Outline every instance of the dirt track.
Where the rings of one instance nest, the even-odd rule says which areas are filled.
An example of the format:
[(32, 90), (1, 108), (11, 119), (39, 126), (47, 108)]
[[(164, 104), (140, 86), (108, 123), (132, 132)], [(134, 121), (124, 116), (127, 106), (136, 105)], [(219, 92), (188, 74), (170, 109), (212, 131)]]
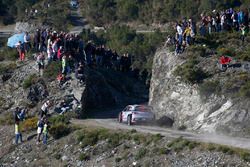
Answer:
[(78, 120), (76, 119), (71, 121), (73, 122), (71, 123), (79, 125), (91, 126), (104, 127), (104, 128), (118, 130), (118, 129), (129, 130), (134, 129), (138, 131), (138, 132), (154, 134), (158, 134), (172, 138), (177, 138), (182, 136), (184, 138), (190, 140), (208, 143), (212, 143), (224, 145), (241, 148), (250, 150), (250, 140), (249, 138), (245, 138), (231, 137), (221, 135), (213, 134), (198, 134), (190, 132), (187, 132), (169, 129), (170, 128), (165, 128), (153, 126), (130, 126), (123, 124), (118, 123), (116, 119), (94, 119)]

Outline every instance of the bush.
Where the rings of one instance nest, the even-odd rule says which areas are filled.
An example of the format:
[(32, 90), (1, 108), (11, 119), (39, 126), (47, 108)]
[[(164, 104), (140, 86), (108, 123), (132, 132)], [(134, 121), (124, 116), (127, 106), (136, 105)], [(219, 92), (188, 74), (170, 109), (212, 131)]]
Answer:
[(221, 90), (220, 82), (218, 81), (205, 81), (207, 82), (203, 82), (199, 87), (199, 90), (201, 95), (204, 96), (208, 97), (213, 94), (219, 94)]
[(37, 124), (38, 120), (36, 117), (34, 117), (26, 119), (24, 122), (23, 121), (21, 125), (22, 131), (28, 131), (35, 130), (37, 128)]
[(147, 141), (147, 137), (146, 139), (145, 135), (139, 134), (135, 134), (134, 136), (133, 134), (133, 139), (137, 145), (138, 144), (145, 143)]
[(49, 118), (49, 122), (52, 124), (60, 124), (58, 123), (69, 124), (70, 122), (70, 117), (67, 116), (69, 115), (64, 114), (66, 115), (61, 115), (53, 116)]
[(0, 107), (1, 107), (5, 104), (6, 100), (2, 97), (0, 95)]
[(117, 157), (116, 159), (115, 157), (115, 162), (118, 163), (123, 159), (121, 157)]
[(174, 72), (174, 75), (179, 76), (180, 76), (183, 81), (187, 83), (193, 84), (197, 83), (201, 83), (203, 80), (204, 79), (208, 77), (208, 74), (204, 72), (201, 68), (197, 67), (198, 61), (195, 59), (190, 59), (184, 64), (177, 67)]
[(191, 46), (187, 48), (188, 55), (193, 56), (199, 56), (204, 57), (206, 53), (206, 48), (202, 46), (196, 45), (191, 45)]
[(17, 68), (17, 65), (15, 63), (12, 63), (8, 64), (0, 64), (0, 75), (7, 73), (9, 73), (13, 71), (13, 70)]
[(54, 61), (52, 62), (45, 68), (44, 73), (44, 78), (48, 79), (49, 81), (56, 80), (57, 77), (60, 72), (61, 74), (61, 65), (60, 61)]
[(24, 80), (23, 83), (23, 88), (26, 89), (30, 87), (38, 81), (38, 78), (36, 74), (33, 74), (31, 75)]
[(239, 92), (240, 96), (250, 98), (250, 81), (247, 82), (241, 87)]
[(17, 60), (18, 56), (18, 53), (16, 49), (12, 48), (4, 47), (2, 51), (0, 51), (0, 59), (3, 60), (8, 60), (13, 61)]
[(0, 124), (3, 125), (9, 125), (14, 124), (14, 117), (12, 113), (10, 112), (8, 112), (6, 113), (2, 115), (1, 114), (0, 120)]
[(86, 161), (90, 160), (90, 156), (89, 155), (85, 153), (81, 153), (79, 156), (79, 160), (82, 161)]
[(240, 157), (245, 161), (250, 162), (250, 153), (245, 151), (241, 151), (243, 152), (240, 152)]
[(198, 146), (199, 144), (199, 143), (191, 141), (189, 141), (181, 137), (176, 139), (175, 139), (168, 144), (168, 148), (169, 147), (175, 151), (180, 151), (186, 148), (192, 149)]
[(138, 160), (144, 157), (145, 157), (145, 156), (148, 151), (147, 149), (143, 147), (144, 148), (140, 148), (136, 154), (135, 157), (136, 160)]
[(223, 55), (226, 56), (234, 57), (236, 54), (235, 50), (232, 48), (218, 48), (217, 51), (220, 57), (221, 56)]
[(57, 124), (52, 125), (49, 129), (49, 132), (54, 139), (58, 139), (62, 137), (66, 136), (71, 132), (71, 128), (69, 127), (70, 126), (63, 123), (59, 123)]

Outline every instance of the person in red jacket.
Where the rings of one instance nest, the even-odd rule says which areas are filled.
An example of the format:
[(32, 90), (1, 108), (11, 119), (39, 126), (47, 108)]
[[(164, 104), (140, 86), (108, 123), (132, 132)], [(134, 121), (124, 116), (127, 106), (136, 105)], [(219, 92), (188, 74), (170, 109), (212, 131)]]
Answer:
[(62, 58), (63, 51), (63, 47), (61, 45), (57, 52), (57, 56), (58, 60), (61, 60)]
[(226, 56), (221, 56), (220, 59), (220, 63), (221, 65), (225, 65), (229, 64), (232, 60), (232, 59)]
[(230, 57), (225, 56), (221, 56), (220, 59), (220, 64), (221, 70), (226, 70), (227, 69), (229, 64), (232, 60)]

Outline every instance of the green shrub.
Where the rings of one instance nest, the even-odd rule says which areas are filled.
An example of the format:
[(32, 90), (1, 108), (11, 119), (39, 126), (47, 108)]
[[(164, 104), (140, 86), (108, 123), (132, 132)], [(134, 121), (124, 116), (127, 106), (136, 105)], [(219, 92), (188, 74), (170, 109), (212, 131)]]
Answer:
[(245, 151), (241, 151), (243, 152), (240, 152), (240, 157), (245, 161), (250, 162), (250, 153)]
[(118, 163), (123, 159), (121, 157), (117, 157), (116, 159), (115, 157), (115, 162)]
[(163, 147), (159, 148), (161, 147), (154, 147), (152, 151), (153, 154), (156, 155), (154, 154), (158, 155), (162, 155), (167, 154), (168, 150), (167, 152), (167, 148)]
[(221, 145), (217, 147), (217, 151), (218, 151), (229, 154), (233, 154), (234, 152), (235, 151), (231, 148), (227, 146), (223, 146)]
[(81, 153), (79, 156), (79, 160), (82, 161), (86, 161), (90, 160), (90, 156), (89, 155), (85, 153)]
[(216, 150), (216, 146), (215, 145), (210, 143), (211, 144), (208, 144), (207, 148), (209, 151), (213, 151)]
[(184, 125), (182, 125), (178, 127), (178, 131), (179, 130), (183, 131), (187, 129), (188, 128)]
[(0, 95), (0, 107), (2, 107), (6, 102), (6, 100), (2, 97)]
[(2, 115), (1, 114), (0, 120), (0, 124), (3, 125), (9, 125), (14, 124), (14, 117), (12, 113), (10, 112), (8, 112), (6, 113)]
[(62, 155), (60, 153), (56, 153), (54, 156), (54, 158), (58, 160), (61, 159)]
[(17, 50), (12, 48), (4, 47), (2, 51), (0, 51), (0, 59), (3, 60), (8, 60), (13, 61), (17, 60), (18, 56), (18, 54)]
[(116, 133), (113, 134), (113, 135), (109, 137), (108, 142), (110, 147), (112, 148), (117, 147), (120, 143), (120, 134)]
[(1, 75), (5, 73), (11, 72), (17, 68), (17, 65), (14, 63), (10, 63), (8, 64), (0, 64), (0, 75)]
[(140, 134), (136, 134), (132, 136), (132, 137), (136, 144), (141, 144), (146, 142), (147, 141), (147, 137), (146, 139), (145, 135)]
[(250, 81), (246, 82), (243, 86), (242, 85), (239, 92), (240, 96), (250, 98)]
[(30, 87), (38, 81), (38, 78), (36, 74), (33, 74), (31, 75), (24, 80), (23, 83), (23, 88), (26, 89)]
[(159, 134), (156, 134), (151, 136), (151, 140), (154, 142), (157, 142), (163, 138), (163, 136), (162, 135), (158, 133)]
[(53, 116), (49, 118), (49, 122), (52, 124), (59, 124), (57, 123), (69, 124), (70, 120), (70, 118), (65, 114), (66, 115), (61, 115)]
[(57, 124), (51, 125), (50, 129), (49, 127), (49, 132), (54, 139), (58, 139), (62, 137), (66, 136), (71, 132), (71, 128), (69, 127), (70, 126), (63, 123), (59, 123)]
[(236, 54), (235, 50), (232, 48), (218, 48), (217, 51), (220, 57), (221, 56), (223, 55), (226, 56), (234, 57)]
[(199, 146), (199, 143), (191, 141), (184, 139), (181, 137), (176, 139), (175, 139), (168, 144), (168, 147), (174, 150), (175, 151), (180, 151), (186, 148), (192, 149), (195, 148), (198, 144)]
[(183, 81), (187, 83), (193, 84), (197, 83), (201, 83), (203, 80), (204, 79), (208, 77), (208, 74), (204, 72), (201, 68), (197, 67), (198, 62), (197, 59), (190, 59), (185, 63), (177, 67), (174, 72), (174, 75), (179, 76), (180, 76)]
[(140, 148), (135, 155), (135, 159), (138, 160), (143, 158), (143, 156), (144, 158), (148, 151), (147, 149), (143, 147), (144, 148)]
[(57, 80), (56, 79), (59, 73), (61, 73), (61, 65), (60, 61), (54, 61), (52, 62), (45, 68), (44, 73), (44, 78), (45, 78), (51, 81), (53, 80)]
[(208, 97), (213, 94), (220, 94), (221, 89), (220, 82), (218, 81), (207, 81), (203, 82), (200, 86), (199, 84), (199, 90), (201, 95), (204, 96)]
[(21, 126), (22, 131), (28, 131), (35, 130), (37, 127), (38, 118), (37, 117), (34, 117), (26, 119), (23, 123), (22, 121), (20, 128)]
[(206, 47), (198, 45), (193, 45), (187, 48), (188, 55), (196, 57), (197, 56), (199, 56), (204, 57), (206, 54)]

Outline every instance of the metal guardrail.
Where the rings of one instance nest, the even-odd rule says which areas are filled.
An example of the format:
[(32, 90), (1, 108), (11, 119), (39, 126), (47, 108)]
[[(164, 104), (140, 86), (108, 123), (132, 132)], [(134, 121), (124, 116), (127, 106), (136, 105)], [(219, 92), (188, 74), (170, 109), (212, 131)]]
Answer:
[(7, 32), (0, 32), (0, 37), (9, 37), (14, 33), (9, 31), (10, 32), (5, 31)]

